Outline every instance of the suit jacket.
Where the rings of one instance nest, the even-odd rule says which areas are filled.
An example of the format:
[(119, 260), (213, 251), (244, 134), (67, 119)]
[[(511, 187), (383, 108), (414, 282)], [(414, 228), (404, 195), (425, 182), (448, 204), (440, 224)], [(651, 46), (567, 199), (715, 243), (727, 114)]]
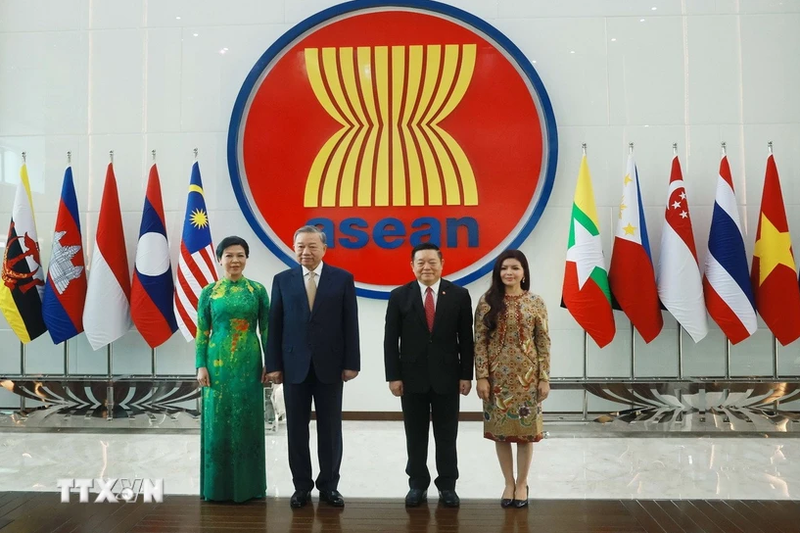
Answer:
[(439, 288), (433, 331), (428, 330), (420, 287), (416, 280), (392, 291), (389, 299), (386, 316), (384, 346), (386, 381), (403, 380), (405, 392), (416, 393), (426, 392), (431, 388), (439, 394), (459, 393), (459, 380), (471, 380), (473, 376), (474, 349), (471, 299), (468, 291), (442, 278)]
[(302, 268), (298, 266), (282, 272), (275, 276), (272, 289), (266, 357), (266, 372), (283, 371), (285, 382), (292, 384), (302, 383), (306, 379), (312, 360), (318, 380), (323, 383), (334, 383), (341, 380), (342, 370), (360, 370), (360, 353), (357, 305), (353, 274), (325, 263), (319, 279), (313, 309), (309, 309)]

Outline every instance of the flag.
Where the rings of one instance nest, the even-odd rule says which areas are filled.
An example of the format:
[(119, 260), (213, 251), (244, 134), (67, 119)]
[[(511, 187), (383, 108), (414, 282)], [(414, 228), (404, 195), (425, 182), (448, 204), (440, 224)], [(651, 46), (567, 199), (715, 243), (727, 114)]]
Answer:
[(573, 202), (562, 294), (564, 304), (578, 323), (593, 339), (601, 347), (608, 345), (614, 338), (616, 329), (612, 310), (608, 278), (602, 248), (599, 223), (587, 159), (585, 154), (582, 158)]
[(94, 249), (92, 254), (86, 301), (83, 318), (86, 336), (93, 349), (96, 350), (123, 336), (131, 328), (130, 307), (130, 281), (123, 227), (113, 164), (108, 164), (100, 210)]
[(192, 169), (178, 263), (174, 302), (175, 314), (180, 329), (187, 341), (193, 340), (196, 334), (198, 298), (203, 287), (218, 279), (207, 211), (203, 191), (199, 165), (195, 162)]
[(150, 170), (136, 254), (131, 294), (131, 313), (134, 324), (147, 343), (154, 348), (166, 342), (177, 329), (173, 305), (174, 288), (160, 184), (157, 168), (154, 163)]
[(674, 156), (672, 163), (661, 243), (661, 253), (658, 264), (657, 280), (658, 294), (662, 303), (689, 334), (696, 343), (701, 340), (708, 334), (707, 315), (703, 294), (703, 290), (685, 187), (678, 157)]
[(626, 174), (624, 178), (619, 217), (616, 230), (609, 273), (609, 281), (612, 295), (647, 344), (651, 342), (661, 331), (663, 324), (648, 238), (639, 184), (638, 172), (632, 155), (628, 158)]
[(47, 330), (42, 313), (42, 295), (45, 282), (41, 263), (30, 188), (26, 165), (23, 164), (20, 171), (20, 182), (17, 187), (12, 211), (12, 215), (3, 256), (2, 273), (2, 284), (0, 284), (0, 309), (14, 332), (23, 343), (27, 343), (43, 334)]
[(723, 156), (721, 161), (709, 237), (708, 251), (703, 282), (705, 299), (708, 312), (731, 342), (735, 344), (747, 338), (757, 330), (757, 322), (753, 292), (749, 277), (744, 241), (730, 168), (727, 157)]
[(800, 294), (789, 230), (787, 222), (778, 173), (774, 158), (771, 154), (768, 158), (751, 273), (751, 279), (757, 310), (769, 328), (782, 345), (787, 345), (800, 337)]
[(71, 338), (83, 331), (83, 315), (87, 286), (78, 205), (73, 180), (72, 168), (68, 166), (64, 175), (61, 195), (54, 232), (51, 256), (44, 292), (43, 310), (44, 320), (54, 343), (58, 344)]

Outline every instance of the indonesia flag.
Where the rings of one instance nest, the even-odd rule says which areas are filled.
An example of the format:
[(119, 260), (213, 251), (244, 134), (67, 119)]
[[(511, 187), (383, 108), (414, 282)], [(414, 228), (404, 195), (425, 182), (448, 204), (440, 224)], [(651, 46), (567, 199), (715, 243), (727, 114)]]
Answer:
[(658, 265), (658, 293), (660, 300), (696, 343), (701, 340), (708, 334), (707, 317), (700, 274), (687, 197), (678, 156), (674, 156), (672, 164), (661, 244), (661, 253)]
[(721, 159), (710, 231), (703, 283), (705, 300), (709, 314), (733, 345), (741, 342), (756, 332), (758, 326), (755, 308), (755, 302), (751, 284), (742, 230), (728, 158), (724, 155)]
[(166, 342), (177, 329), (172, 299), (174, 289), (160, 184), (157, 168), (154, 163), (150, 170), (136, 254), (131, 296), (131, 312), (134, 324), (147, 343), (154, 348)]
[(83, 319), (85, 332), (88, 340), (94, 351), (125, 335), (131, 326), (130, 309), (130, 279), (118, 193), (112, 163), (109, 163), (107, 170), (92, 259)]
[(174, 306), (179, 327), (187, 342), (195, 339), (197, 321), (197, 307), (199, 295), (205, 286), (218, 279), (212, 241), (199, 166), (197, 162), (193, 164), (189, 188), (177, 272), (177, 281), (175, 289)]
[(639, 185), (638, 172), (632, 155), (629, 155), (624, 181), (619, 216), (612, 252), (609, 274), (609, 281), (612, 295), (646, 343), (651, 342), (661, 331), (663, 324), (651, 255)]
[(83, 316), (87, 285), (78, 207), (71, 167), (67, 167), (63, 181), (61, 199), (59, 204), (53, 240), (50, 263), (44, 291), (43, 306), (43, 317), (54, 343), (58, 344), (78, 335), (83, 329)]

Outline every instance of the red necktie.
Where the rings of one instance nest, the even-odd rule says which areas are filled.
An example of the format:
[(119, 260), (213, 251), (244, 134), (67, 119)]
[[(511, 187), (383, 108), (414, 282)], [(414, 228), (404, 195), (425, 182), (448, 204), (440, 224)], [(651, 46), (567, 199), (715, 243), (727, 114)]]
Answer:
[(426, 294), (425, 301), (424, 305), (426, 318), (429, 331), (432, 331), (434, 323), (435, 310), (433, 296), (433, 292), (431, 287), (426, 288)]

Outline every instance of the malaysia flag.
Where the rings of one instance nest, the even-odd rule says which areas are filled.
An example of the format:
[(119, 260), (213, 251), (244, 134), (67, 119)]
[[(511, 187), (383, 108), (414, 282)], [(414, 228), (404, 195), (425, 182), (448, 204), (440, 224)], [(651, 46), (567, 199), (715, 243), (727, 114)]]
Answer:
[(134, 324), (147, 343), (153, 348), (165, 343), (178, 328), (173, 310), (173, 296), (174, 288), (160, 184), (157, 168), (154, 163), (150, 170), (135, 260), (131, 299), (131, 312)]
[(199, 295), (204, 287), (218, 278), (214, 257), (215, 257), (199, 165), (196, 161), (192, 166), (177, 271), (177, 280), (174, 301), (174, 307), (179, 327), (187, 342), (194, 340), (197, 327), (197, 308)]
[(63, 181), (61, 199), (59, 205), (53, 239), (51, 257), (44, 291), (43, 306), (43, 317), (54, 343), (58, 344), (71, 338), (83, 331), (83, 314), (87, 288), (87, 284), (78, 207), (71, 167), (67, 167)]
[(703, 283), (706, 304), (709, 314), (732, 343), (736, 344), (752, 335), (758, 328), (754, 298), (747, 261), (743, 235), (730, 167), (727, 157), (723, 155), (721, 159), (710, 231)]

